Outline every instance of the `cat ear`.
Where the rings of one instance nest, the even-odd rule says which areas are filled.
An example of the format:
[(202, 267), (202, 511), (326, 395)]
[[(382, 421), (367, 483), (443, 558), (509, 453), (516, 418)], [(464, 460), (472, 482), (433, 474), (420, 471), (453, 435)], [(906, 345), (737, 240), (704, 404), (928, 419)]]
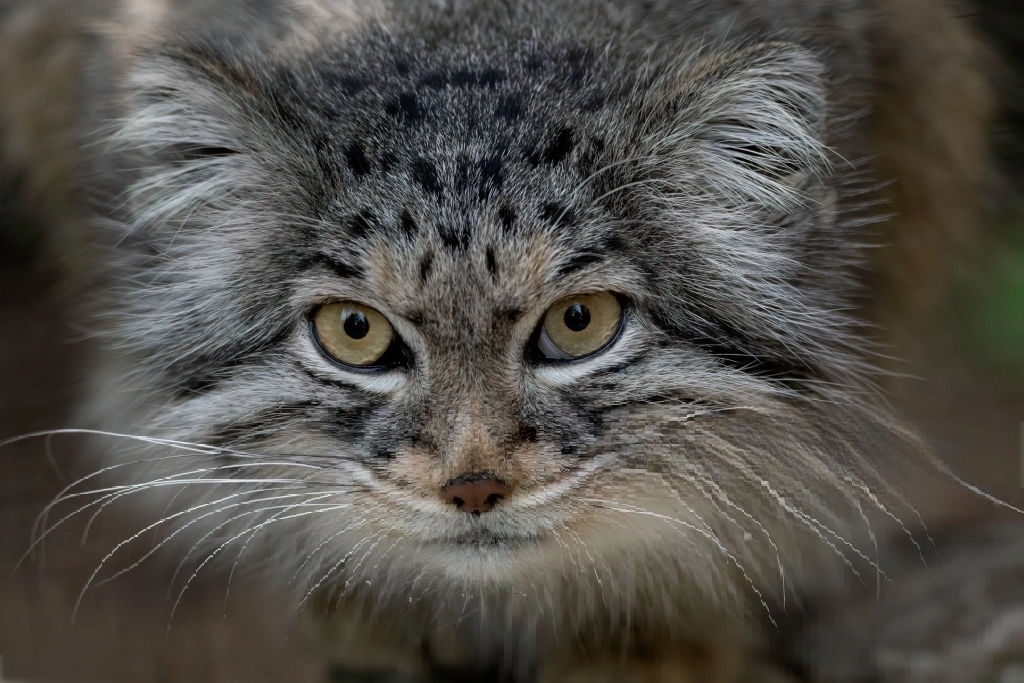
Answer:
[(839, 215), (830, 159), (839, 158), (828, 147), (830, 118), (828, 73), (824, 62), (811, 50), (794, 44), (772, 42), (699, 58), (666, 79), (643, 132), (640, 176), (626, 179), (647, 218), (644, 224), (663, 263), (675, 265), (658, 271), (658, 292), (673, 292), (673, 298), (655, 299), (651, 305), (663, 319), (689, 333), (723, 342), (734, 358), (751, 357), (797, 376), (812, 368), (828, 377), (852, 381), (848, 352), (834, 349), (852, 341), (850, 321), (845, 317), (846, 299), (852, 292), (847, 266), (856, 261), (855, 245)]
[(753, 45), (720, 55), (705, 56), (675, 75), (662, 94), (661, 105), (668, 104), (668, 117), (654, 117), (662, 123), (649, 137), (649, 151), (659, 167), (659, 174), (685, 188), (705, 187), (725, 196), (735, 207), (750, 204), (780, 210), (792, 207), (802, 185), (827, 167), (828, 159), (824, 138), (828, 111), (826, 70), (823, 62), (810, 50), (792, 43), (771, 42)]

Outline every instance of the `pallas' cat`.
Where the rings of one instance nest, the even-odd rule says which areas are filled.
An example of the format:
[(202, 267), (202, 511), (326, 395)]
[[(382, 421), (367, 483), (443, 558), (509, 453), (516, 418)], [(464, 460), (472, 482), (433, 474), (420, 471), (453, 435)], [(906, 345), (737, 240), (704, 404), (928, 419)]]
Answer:
[[(301, 606), (325, 612), (342, 661), (419, 675), (437, 658), (519, 679), (550, 675), (565, 661), (596, 667), (617, 681), (638, 672), (727, 681), (743, 668), (723, 642), (746, 648), (803, 585), (875, 574), (870, 535), (890, 526), (918, 534), (911, 473), (931, 468), (925, 447), (891, 416), (873, 388), (875, 338), (867, 314), (895, 319), (927, 303), (943, 258), (973, 226), (989, 105), (974, 42), (948, 6), (937, 0), (507, 0), (131, 1), (79, 3), (7, 2), (0, 37), (0, 127), (5, 164), (24, 172), (58, 226), (52, 235), (98, 348), (82, 401), (81, 425), (126, 436), (97, 438), (89, 450), (124, 495), (160, 519), (165, 546), (212, 571), (241, 560)], [(860, 305), (867, 271), (892, 294), (871, 309)], [(865, 258), (866, 243), (889, 242), (882, 259)], [(930, 245), (925, 261), (905, 257), (922, 240)]]

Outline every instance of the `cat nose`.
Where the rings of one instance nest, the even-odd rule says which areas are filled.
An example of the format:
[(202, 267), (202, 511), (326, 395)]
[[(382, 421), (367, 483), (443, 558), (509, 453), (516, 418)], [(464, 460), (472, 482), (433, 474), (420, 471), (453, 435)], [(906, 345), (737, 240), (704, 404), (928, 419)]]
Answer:
[(467, 474), (452, 480), (441, 489), (444, 500), (456, 506), (459, 510), (476, 515), (490, 511), (496, 503), (508, 494), (510, 488), (491, 474)]

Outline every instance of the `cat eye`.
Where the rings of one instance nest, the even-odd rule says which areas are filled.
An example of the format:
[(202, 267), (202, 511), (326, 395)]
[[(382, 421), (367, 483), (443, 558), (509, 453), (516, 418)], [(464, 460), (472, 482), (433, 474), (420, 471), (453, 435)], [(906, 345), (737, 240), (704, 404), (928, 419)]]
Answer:
[(567, 360), (581, 358), (599, 351), (610, 343), (620, 328), (623, 315), (622, 305), (615, 295), (606, 292), (576, 295), (559, 300), (545, 313), (536, 343), (537, 350), (547, 359)]
[(312, 318), (312, 325), (315, 338), (322, 351), (331, 358), (343, 364), (359, 367), (382, 366), (389, 349), (393, 348), (396, 336), (391, 325), (381, 313), (369, 307), (350, 302), (336, 302), (323, 305), (316, 310)]

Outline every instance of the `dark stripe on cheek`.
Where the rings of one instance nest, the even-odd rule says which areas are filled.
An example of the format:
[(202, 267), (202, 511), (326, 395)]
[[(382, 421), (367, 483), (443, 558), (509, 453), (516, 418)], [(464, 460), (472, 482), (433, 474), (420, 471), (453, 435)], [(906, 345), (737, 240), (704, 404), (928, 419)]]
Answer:
[(366, 434), (368, 425), (373, 415), (379, 407), (376, 402), (370, 401), (359, 406), (332, 408), (328, 410), (323, 420), (314, 422), (312, 426), (322, 432), (346, 442), (345, 446), (351, 448), (352, 442), (363, 438)]
[(591, 378), (605, 377), (632, 369), (642, 357), (640, 354), (635, 356), (629, 357), (614, 365), (594, 371), (588, 376)]
[(813, 369), (801, 363), (799, 358), (794, 357), (784, 358), (775, 356), (767, 349), (758, 349), (756, 342), (747, 339), (730, 325), (721, 321), (706, 317), (713, 328), (709, 333), (688, 333), (660, 316), (651, 316), (655, 325), (673, 337), (698, 347), (710, 355), (723, 366), (754, 376), (785, 384), (791, 388), (799, 389), (801, 381), (816, 377)]
[(795, 359), (791, 362), (773, 358), (761, 353), (756, 354), (736, 344), (731, 340), (717, 338), (701, 337), (690, 341), (710, 354), (722, 365), (747, 374), (765, 379), (787, 383), (792, 382), (796, 383), (811, 378), (814, 374), (807, 368), (799, 366)]
[(247, 414), (244, 420), (231, 422), (216, 428), (209, 439), (209, 443), (225, 445), (251, 443), (264, 437), (278, 432), (297, 418), (304, 420), (320, 409), (320, 403), (315, 401), (302, 401), (271, 406), (261, 409), (254, 414)]
[(171, 367), (168, 372), (180, 378), (175, 382), (176, 396), (183, 399), (208, 393), (214, 389), (222, 382), (229, 378), (233, 369), (244, 365), (275, 347), (288, 337), (295, 326), (290, 324), (278, 329), (270, 336), (245, 342), (237, 342)]

